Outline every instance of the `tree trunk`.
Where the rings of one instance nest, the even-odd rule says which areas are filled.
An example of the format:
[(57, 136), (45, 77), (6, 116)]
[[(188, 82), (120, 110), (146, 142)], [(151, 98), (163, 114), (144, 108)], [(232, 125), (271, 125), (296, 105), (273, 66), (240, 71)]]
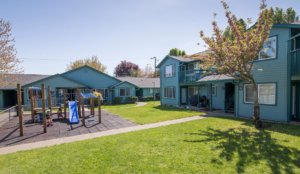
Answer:
[(258, 89), (256, 83), (254, 83), (256, 82), (252, 83), (253, 94), (254, 98), (254, 102), (253, 117), (253, 123), (251, 124), (256, 124), (254, 125), (258, 128), (262, 127), (262, 123), (260, 117), (260, 108), (258, 102)]

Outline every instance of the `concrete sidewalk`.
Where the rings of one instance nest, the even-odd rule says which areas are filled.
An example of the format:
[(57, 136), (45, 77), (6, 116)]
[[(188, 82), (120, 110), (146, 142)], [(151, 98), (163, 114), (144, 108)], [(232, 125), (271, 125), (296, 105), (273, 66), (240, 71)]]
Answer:
[(179, 123), (195, 120), (206, 118), (205, 116), (195, 116), (191, 117), (183, 118), (180, 119), (172, 120), (161, 122), (143, 125), (139, 125), (130, 127), (123, 128), (110, 130), (102, 132), (99, 132), (86, 134), (74, 136), (55, 139), (30, 143), (19, 145), (0, 148), (0, 155), (5, 154), (11, 153), (19, 151), (27, 150), (44, 147), (66, 143), (84, 140), (100, 137), (106, 136), (123, 133), (142, 130), (147, 129), (163, 126)]

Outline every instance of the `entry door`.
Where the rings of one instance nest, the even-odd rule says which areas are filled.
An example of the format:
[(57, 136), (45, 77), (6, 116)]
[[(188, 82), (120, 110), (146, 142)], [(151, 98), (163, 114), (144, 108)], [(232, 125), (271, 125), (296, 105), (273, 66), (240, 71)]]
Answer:
[(186, 88), (182, 88), (181, 91), (182, 89), (181, 95), (182, 93), (181, 99), (181, 103), (186, 103), (186, 93), (187, 95), (186, 91), (187, 93)]

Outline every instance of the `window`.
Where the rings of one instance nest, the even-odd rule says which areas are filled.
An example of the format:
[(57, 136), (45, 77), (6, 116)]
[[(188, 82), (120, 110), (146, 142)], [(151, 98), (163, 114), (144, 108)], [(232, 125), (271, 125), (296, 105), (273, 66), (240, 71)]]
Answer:
[(188, 90), (188, 96), (190, 97), (196, 95), (198, 95), (198, 91), (197, 87), (189, 87)]
[(148, 88), (148, 93), (153, 93), (153, 88)]
[[(216, 94), (216, 86), (212, 86), (212, 95), (215, 96)], [(210, 88), (211, 88), (209, 84), (208, 86), (208, 95), (210, 95)]]
[(186, 71), (186, 66), (184, 65), (181, 66), (181, 71)]
[(119, 96), (122, 97), (127, 97), (131, 96), (131, 88), (120, 88), (119, 91)]
[[(37, 99), (42, 99), (42, 95), (41, 90), (35, 90), (31, 91), (33, 92), (33, 97), (35, 97)], [(30, 100), (30, 90), (28, 90), (28, 100)]]
[(173, 64), (171, 65), (165, 66), (164, 69), (164, 77), (171, 77), (175, 76), (175, 64)]
[(188, 70), (194, 70), (195, 66), (193, 63), (189, 63), (191, 64), (188, 64)]
[[(275, 104), (276, 98), (276, 84), (274, 83), (270, 84), (258, 84), (258, 99), (259, 104)], [(254, 98), (253, 94), (252, 85), (250, 84), (248, 84), (244, 86), (244, 102), (247, 103), (252, 103), (254, 102)]]
[(97, 92), (101, 93), (103, 98), (108, 98), (109, 96), (109, 90), (106, 88), (102, 88), (104, 89), (96, 89), (96, 93)]
[(175, 87), (168, 87), (164, 88), (164, 98), (168, 98), (175, 99)]
[(275, 35), (274, 37), (272, 37), (268, 38), (268, 42), (266, 42), (264, 43), (264, 47), (260, 52), (258, 58), (258, 60), (262, 60), (267, 59), (276, 58), (276, 51), (277, 47), (276, 49), (277, 39)]

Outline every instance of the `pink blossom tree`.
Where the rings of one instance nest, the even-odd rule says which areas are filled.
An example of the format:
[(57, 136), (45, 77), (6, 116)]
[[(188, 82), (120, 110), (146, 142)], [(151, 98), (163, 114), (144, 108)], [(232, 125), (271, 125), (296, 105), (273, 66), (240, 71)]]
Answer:
[[(226, 38), (223, 33), (219, 28), (216, 21), (212, 21), (213, 29), (213, 37), (205, 37), (203, 31), (200, 31), (200, 36), (208, 46), (208, 50), (205, 55), (195, 55), (187, 56), (201, 61), (200, 67), (205, 70), (205, 74), (214, 74), (212, 75), (222, 74), (251, 83), (254, 97), (253, 123), (258, 127), (262, 127), (262, 123), (260, 117), (260, 109), (258, 101), (258, 88), (252, 72), (255, 68), (255, 63), (260, 51), (264, 48), (264, 44), (268, 41), (269, 33), (273, 25), (272, 16), (272, 11), (265, 11), (266, 6), (263, 2), (266, 0), (262, 0), (260, 8), (262, 10), (254, 26), (247, 30), (245, 28), (228, 9), (229, 7), (226, 2), (221, 1), (224, 8), (226, 10), (225, 15), (228, 21), (229, 26), (233, 34), (234, 39)], [(213, 16), (216, 16), (215, 12)]]

